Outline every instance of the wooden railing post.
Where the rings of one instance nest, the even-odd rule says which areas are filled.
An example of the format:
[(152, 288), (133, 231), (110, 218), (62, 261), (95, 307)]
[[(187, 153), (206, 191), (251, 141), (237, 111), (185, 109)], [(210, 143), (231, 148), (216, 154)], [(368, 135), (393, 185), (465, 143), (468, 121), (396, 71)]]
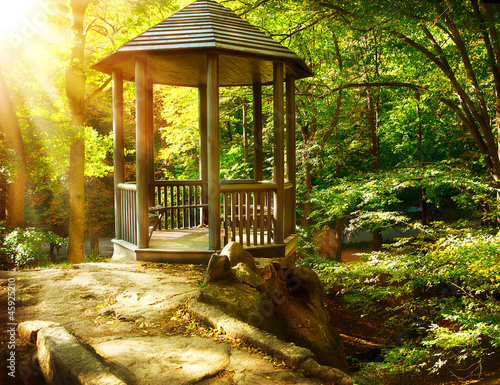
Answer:
[(208, 213), (209, 219), (209, 249), (214, 250), (220, 250), (220, 196), (220, 171), (219, 126), (219, 58), (217, 54), (207, 54), (207, 115), (208, 137)]
[(140, 248), (149, 248), (148, 217), (148, 204), (149, 196), (148, 185), (147, 144), (147, 122), (148, 118), (147, 105), (147, 59), (144, 57), (136, 57), (136, 74), (135, 78), (136, 86), (136, 166), (137, 200), (137, 246)]
[(283, 85), (284, 77), (284, 65), (280, 62), (273, 62), (273, 100), (274, 122), (274, 180), (277, 185), (277, 190), (275, 194), (275, 208), (274, 213), (276, 224), (274, 236), (274, 241), (279, 244), (284, 242), (284, 154), (284, 89)]
[(286, 228), (285, 237), (295, 233), (296, 217), (296, 145), (295, 130), (296, 126), (295, 111), (295, 76), (291, 75), (286, 75), (286, 134), (287, 157), (286, 166), (286, 181), (292, 184), (289, 199), (287, 203), (286, 212), (288, 213), (285, 225)]
[(122, 239), (122, 225), (121, 204), (122, 197), (120, 189), (118, 187), (119, 184), (124, 182), (124, 126), (123, 103), (123, 71), (120, 69), (115, 69), (112, 76), (113, 80), (113, 117), (114, 165), (114, 181), (115, 225), (115, 237), (118, 239)]
[[(201, 203), (205, 205), (208, 204), (208, 148), (207, 115), (207, 89), (206, 85), (201, 85), (199, 88), (199, 136), (200, 134), (199, 143), (199, 177), (202, 182), (201, 189)], [(207, 224), (208, 216), (208, 212), (206, 208), (202, 208), (200, 212), (202, 219), (201, 223)]]

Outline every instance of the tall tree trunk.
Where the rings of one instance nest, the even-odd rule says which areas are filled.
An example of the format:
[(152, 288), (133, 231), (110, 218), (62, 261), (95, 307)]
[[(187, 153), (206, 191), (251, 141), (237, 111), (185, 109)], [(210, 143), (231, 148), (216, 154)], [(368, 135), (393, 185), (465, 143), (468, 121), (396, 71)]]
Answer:
[[(335, 259), (338, 263), (342, 261), (342, 238), (343, 222), (341, 217), (337, 217), (335, 221), (336, 225), (335, 234), (335, 241), (336, 245), (335, 254)], [(336, 171), (336, 177), (340, 179), (340, 166), (337, 166)]]
[[(374, 98), (370, 87), (367, 90), (367, 97), (368, 119), (370, 134), (371, 142), (370, 151), (373, 161), (373, 167), (375, 172), (378, 172), (380, 168), (380, 159), (379, 142), (377, 133), (378, 119), (378, 99), (376, 104), (374, 102)], [(380, 229), (375, 229), (373, 232), (373, 246), (374, 250), (380, 250), (383, 241), (382, 234)]]
[(69, 100), (71, 123), (74, 131), (70, 151), (70, 164), (68, 178), (70, 202), (68, 257), (70, 263), (78, 263), (83, 260), (84, 250), (85, 206), (85, 178), (84, 174), (85, 156), (84, 126), (85, 122), (85, 88), (86, 78), (84, 72), (84, 54), (85, 46), (84, 23), (84, 15), (90, 0), (71, 0), (72, 18), (72, 54), (69, 66), (66, 72), (66, 93)]
[(16, 156), (14, 162), (11, 166), (15, 175), (13, 179), (7, 183), (6, 190), (6, 201), (5, 205), (6, 223), (6, 230), (10, 231), (17, 227), (25, 227), (25, 208), (24, 204), (27, 167), (27, 162), (23, 140), (18, 119), (11, 99), (9, 90), (0, 67), (0, 121), (2, 130), (5, 136), (5, 140), (8, 148), (14, 150)]

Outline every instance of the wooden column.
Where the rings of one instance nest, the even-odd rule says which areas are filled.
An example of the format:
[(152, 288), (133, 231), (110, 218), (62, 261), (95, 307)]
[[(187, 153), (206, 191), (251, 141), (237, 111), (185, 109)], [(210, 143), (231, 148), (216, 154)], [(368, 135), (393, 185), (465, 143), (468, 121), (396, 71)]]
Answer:
[(256, 82), (253, 86), (253, 109), (254, 131), (254, 178), (257, 182), (263, 180), (263, 150), (262, 131), (263, 127), (262, 116), (262, 85)]
[(295, 131), (296, 127), (295, 104), (295, 76), (291, 75), (286, 75), (286, 144), (287, 149), (286, 154), (287, 159), (286, 164), (286, 181), (293, 184), (290, 202), (291, 207), (285, 208), (290, 214), (289, 218), (290, 218), (291, 233), (295, 233), (296, 215), (296, 142)]
[(124, 182), (124, 127), (123, 102), (123, 71), (120, 69), (115, 69), (112, 74), (113, 84), (113, 142), (114, 149), (113, 153), (114, 159), (114, 193), (115, 215), (115, 239), (122, 239), (121, 197), (121, 195), (117, 185)]
[(209, 233), (209, 249), (214, 250), (220, 250), (220, 196), (220, 160), (219, 137), (219, 59), (217, 54), (208, 54), (207, 59), (207, 111), (208, 145), (208, 199)]
[(277, 185), (277, 190), (274, 198), (275, 202), (274, 214), (276, 227), (274, 233), (274, 243), (284, 243), (284, 152), (284, 88), (283, 84), (284, 76), (284, 72), (283, 63), (277, 62), (273, 62), (273, 91), (274, 137), (274, 180)]
[[(201, 203), (205, 205), (208, 204), (208, 143), (207, 120), (207, 88), (204, 84), (199, 87), (199, 131), (200, 135), (199, 144), (199, 177), (202, 182), (201, 191)], [(201, 211), (201, 223), (208, 224), (208, 210), (204, 207)]]
[(149, 248), (148, 220), (148, 153), (147, 149), (148, 145), (147, 138), (148, 119), (147, 96), (148, 92), (147, 75), (147, 59), (144, 57), (137, 57), (135, 69), (136, 95), (136, 173), (137, 195), (136, 207), (137, 213), (137, 246), (140, 248)]
[(154, 182), (155, 180), (154, 175), (155, 171), (154, 158), (154, 122), (153, 101), (153, 83), (151, 78), (148, 78), (147, 83), (147, 152), (148, 174), (148, 206), (155, 206), (155, 189)]

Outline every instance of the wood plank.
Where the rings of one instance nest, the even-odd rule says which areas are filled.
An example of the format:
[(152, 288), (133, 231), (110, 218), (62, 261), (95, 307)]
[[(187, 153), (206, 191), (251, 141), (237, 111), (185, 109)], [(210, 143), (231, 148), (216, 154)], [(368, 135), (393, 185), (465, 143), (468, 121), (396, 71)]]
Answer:
[(283, 63), (273, 62), (274, 74), (273, 86), (274, 92), (273, 91), (274, 143), (274, 181), (277, 186), (277, 190), (275, 194), (275, 201), (274, 214), (276, 226), (274, 230), (274, 243), (283, 243), (284, 237), (284, 149), (284, 86), (283, 88), (284, 72)]
[[(199, 163), (199, 175), (201, 183), (201, 202), (204, 204), (208, 204), (208, 132), (207, 119), (208, 115), (207, 110), (208, 105), (207, 102), (207, 87), (204, 85), (199, 87), (199, 133), (200, 137), (199, 142), (199, 154), (200, 158)], [(201, 213), (201, 219), (200, 223), (207, 224), (208, 216), (208, 211), (204, 209)]]
[(114, 149), (113, 153), (114, 163), (114, 180), (115, 228), (115, 237), (118, 239), (122, 239), (122, 193), (119, 189), (118, 185), (124, 182), (124, 124), (123, 101), (123, 71), (120, 69), (115, 69), (112, 74), (113, 84), (113, 145)]
[(286, 181), (292, 184), (290, 193), (289, 206), (284, 209), (288, 212), (288, 223), (284, 224), (289, 230), (287, 236), (295, 233), (296, 217), (296, 136), (295, 131), (296, 127), (295, 102), (295, 76), (291, 75), (286, 75), (286, 136), (287, 144)]
[(224, 245), (226, 245), (229, 241), (229, 236), (228, 231), (229, 233), (228, 221), (229, 217), (228, 212), (228, 193), (224, 193), (222, 194), (223, 200), (223, 205), (224, 225)]
[(236, 194), (235, 192), (231, 192), (231, 240), (234, 241), (236, 240)]
[(251, 197), (251, 192), (247, 192), (245, 193), (246, 203), (245, 217), (246, 229), (246, 245), (250, 247), (250, 242), (251, 238), (250, 229), (252, 219), (251, 212), (251, 201), (250, 203)]
[(220, 170), (219, 135), (219, 57), (215, 54), (207, 54), (207, 115), (208, 137), (208, 193), (209, 249), (220, 250)]
[(137, 57), (136, 60), (136, 160), (137, 192), (137, 205), (136, 209), (137, 221), (137, 246), (140, 248), (148, 248), (149, 244), (149, 232), (148, 225), (149, 221), (148, 214), (148, 205), (149, 193), (148, 189), (147, 140), (147, 123), (148, 119), (147, 102), (147, 59), (144, 57)]

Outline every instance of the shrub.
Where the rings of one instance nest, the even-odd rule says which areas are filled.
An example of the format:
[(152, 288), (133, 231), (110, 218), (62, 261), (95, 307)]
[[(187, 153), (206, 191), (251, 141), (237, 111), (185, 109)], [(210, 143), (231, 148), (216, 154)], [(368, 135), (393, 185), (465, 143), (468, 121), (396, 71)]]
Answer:
[(21, 266), (25, 266), (29, 267), (34, 265), (35, 260), (42, 261), (46, 260), (48, 257), (48, 253), (43, 249), (43, 245), (51, 243), (58, 244), (65, 244), (66, 240), (50, 231), (46, 232), (35, 228), (16, 228), (5, 236), (3, 244), (3, 250), (7, 256), (8, 261), (16, 264), (17, 267)]

